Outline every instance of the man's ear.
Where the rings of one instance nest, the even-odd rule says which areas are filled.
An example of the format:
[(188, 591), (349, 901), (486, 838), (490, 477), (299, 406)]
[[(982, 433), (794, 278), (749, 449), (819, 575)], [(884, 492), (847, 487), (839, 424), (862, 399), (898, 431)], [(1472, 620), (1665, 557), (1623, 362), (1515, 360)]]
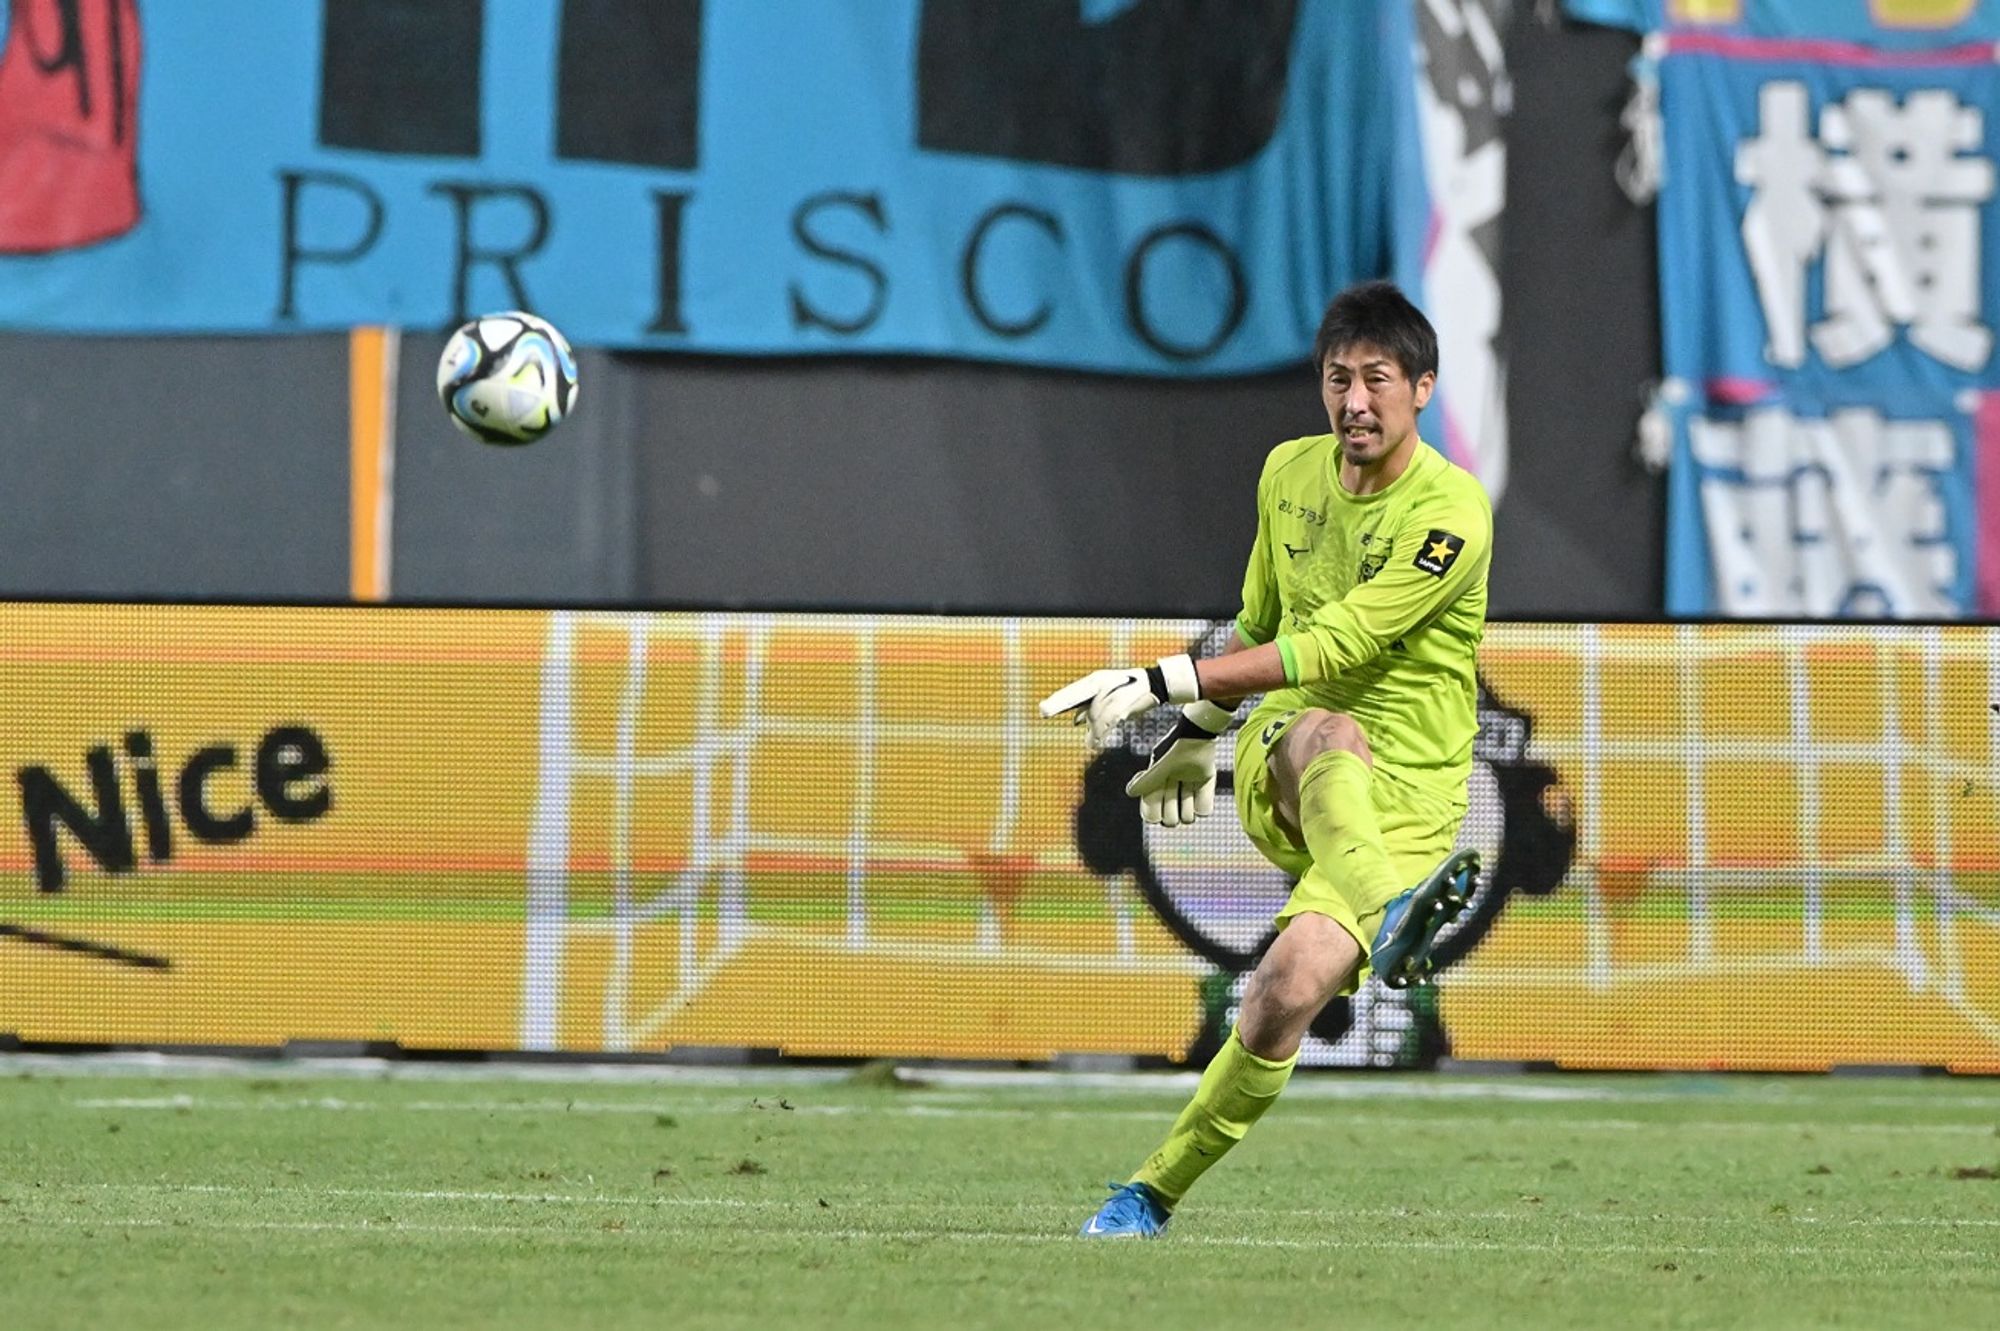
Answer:
[(1427, 371), (1418, 378), (1414, 386), (1413, 397), (1415, 408), (1420, 411), (1426, 406), (1435, 388), (1436, 376), (1434, 372)]

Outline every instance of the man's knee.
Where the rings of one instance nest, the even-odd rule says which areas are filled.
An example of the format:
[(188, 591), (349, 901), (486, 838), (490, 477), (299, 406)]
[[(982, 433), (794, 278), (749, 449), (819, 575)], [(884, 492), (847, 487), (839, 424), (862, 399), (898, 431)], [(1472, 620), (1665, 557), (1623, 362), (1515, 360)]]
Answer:
[(1270, 1020), (1297, 1017), (1309, 1020), (1332, 995), (1331, 967), (1318, 957), (1296, 960), (1285, 966), (1262, 966), (1253, 973), (1244, 993), (1243, 1012)]
[(1363, 727), (1350, 715), (1312, 708), (1306, 712), (1280, 739), (1273, 753), (1274, 774), (1295, 792), (1307, 766), (1324, 753), (1340, 750), (1354, 753), (1372, 766), (1372, 753)]
[(1239, 1015), (1238, 1032), (1246, 1047), (1260, 1057), (1281, 1060), (1293, 1054), (1313, 1018), (1352, 976), (1361, 959), (1359, 947), (1345, 929), (1329, 917), (1308, 911), (1293, 918), (1252, 973)]

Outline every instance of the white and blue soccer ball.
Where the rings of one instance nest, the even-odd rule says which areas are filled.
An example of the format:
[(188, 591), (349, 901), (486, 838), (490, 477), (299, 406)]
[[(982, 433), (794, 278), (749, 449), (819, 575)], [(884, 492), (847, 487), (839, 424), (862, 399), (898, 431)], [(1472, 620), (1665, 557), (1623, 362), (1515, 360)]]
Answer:
[(548, 433), (574, 409), (578, 393), (576, 360), (568, 342), (554, 326), (539, 317), (518, 310), (484, 315), (462, 325), (450, 338), (439, 361), (437, 391), (453, 423), (466, 434), (489, 444), (512, 446), (530, 443)]

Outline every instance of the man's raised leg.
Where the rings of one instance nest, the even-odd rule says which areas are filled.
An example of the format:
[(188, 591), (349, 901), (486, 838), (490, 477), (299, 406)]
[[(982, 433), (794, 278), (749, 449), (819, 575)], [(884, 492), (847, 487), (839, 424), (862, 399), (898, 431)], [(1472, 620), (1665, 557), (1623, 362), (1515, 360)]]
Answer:
[(1297, 718), (1271, 751), (1272, 799), (1281, 822), (1295, 829), (1306, 822), (1315, 830), (1303, 837), (1314, 858), (1299, 895), (1325, 902), (1327, 914), (1311, 906), (1291, 914), (1250, 978), (1238, 1020), (1172, 1128), (1129, 1183), (1117, 1190), (1084, 1228), (1085, 1234), (1152, 1238), (1165, 1228), (1171, 1212), (1197, 1179), (1242, 1139), (1291, 1079), (1301, 1040), (1326, 1002), (1351, 984), (1363, 960), (1353, 910), (1339, 904), (1345, 889), (1373, 890), (1381, 901), (1396, 891), (1368, 790), (1368, 741), (1351, 717), (1310, 708)]
[[(1375, 808), (1373, 759), (1360, 726), (1347, 716), (1319, 712), (1284, 736), (1273, 755), (1274, 788), (1280, 793), (1279, 813), (1294, 818), (1314, 862), (1288, 909), (1310, 908), (1315, 901), (1329, 900), (1310, 891), (1315, 886), (1331, 890), (1329, 910), (1362, 937), (1370, 938), (1368, 964), (1391, 987), (1406, 987), (1430, 974), (1432, 949), (1439, 933), (1468, 903), (1479, 861), (1474, 852), (1453, 854), (1416, 885), (1399, 876), (1390, 859)], [(1284, 792), (1297, 789), (1297, 804), (1287, 807), (1281, 802)]]
[(1243, 1138), (1283, 1090), (1296, 1063), (1300, 1043), (1312, 1019), (1351, 976), (1360, 959), (1360, 949), (1346, 930), (1324, 915), (1296, 915), (1266, 953), (1247, 985), (1239, 1021), (1159, 1148), (1084, 1228), (1085, 1235), (1155, 1236), (1163, 1230), (1172, 1209), (1195, 1181)]

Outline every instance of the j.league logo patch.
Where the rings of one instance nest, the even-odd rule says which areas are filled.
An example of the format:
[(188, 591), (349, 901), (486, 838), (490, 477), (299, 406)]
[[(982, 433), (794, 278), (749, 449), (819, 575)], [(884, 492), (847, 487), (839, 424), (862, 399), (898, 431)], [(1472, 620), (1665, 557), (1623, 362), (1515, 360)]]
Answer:
[(1420, 545), (1414, 564), (1419, 570), (1440, 578), (1448, 571), (1464, 546), (1463, 538), (1438, 529), (1432, 529)]

